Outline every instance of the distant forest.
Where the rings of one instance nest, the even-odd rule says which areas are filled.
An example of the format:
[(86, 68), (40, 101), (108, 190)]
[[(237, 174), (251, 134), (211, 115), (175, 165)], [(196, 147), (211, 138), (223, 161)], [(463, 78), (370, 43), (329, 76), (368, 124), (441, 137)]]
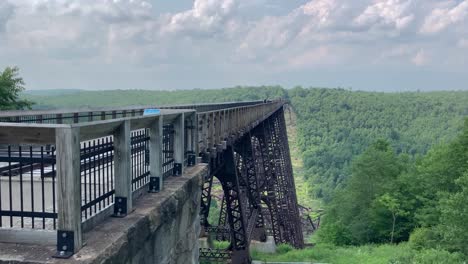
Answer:
[(22, 95), (23, 98), (33, 100), (35, 103), (34, 109), (78, 108), (114, 107), (138, 105), (156, 105), (187, 104), (236, 101), (259, 100), (263, 100), (267, 98), (288, 98), (287, 91), (279, 86), (273, 86), (271, 87), (263, 86), (261, 87), (239, 87), (211, 90), (200, 89), (167, 91), (131, 90), (86, 91), (84, 90), (51, 90), (31, 91)]

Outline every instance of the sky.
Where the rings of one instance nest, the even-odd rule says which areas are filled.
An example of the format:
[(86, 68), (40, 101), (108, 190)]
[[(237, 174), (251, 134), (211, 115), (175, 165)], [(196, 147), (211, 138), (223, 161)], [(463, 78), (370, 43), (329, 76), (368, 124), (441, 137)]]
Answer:
[(238, 85), (272, 85), (314, 87), (339, 87), (357, 90), (388, 91), (468, 90), (468, 0), (194, 0), (0, 0), (0, 68), (17, 65), (28, 89), (86, 89), (91, 90), (114, 89), (179, 89), (232, 87)]

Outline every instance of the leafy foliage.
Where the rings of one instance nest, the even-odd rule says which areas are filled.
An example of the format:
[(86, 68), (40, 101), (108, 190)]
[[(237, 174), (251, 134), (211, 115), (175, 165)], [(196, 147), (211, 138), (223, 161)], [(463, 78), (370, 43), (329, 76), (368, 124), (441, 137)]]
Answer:
[(19, 68), (15, 67), (8, 67), (2, 72), (0, 72), (0, 110), (17, 110), (27, 108), (31, 108), (32, 102), (25, 100), (21, 100), (18, 98), (20, 93), (24, 90), (24, 82), (22, 78), (18, 76), (19, 72)]
[(306, 173), (313, 185), (315, 195), (328, 203), (336, 187), (341, 187), (352, 173), (350, 164), (356, 156), (360, 155), (374, 142), (379, 139), (385, 139), (397, 154), (406, 153), (413, 158), (426, 153), (432, 146), (452, 140), (458, 133), (464, 117), (468, 116), (468, 92), (441, 92), (419, 93), (415, 92), (399, 93), (355, 92), (342, 89), (306, 89), (298, 87), (287, 92), (298, 117), (298, 127), (299, 133), (298, 144), (303, 154)]
[[(415, 161), (410, 160), (405, 154), (396, 155), (393, 151), (381, 146), (387, 146), (380, 141), (372, 145), (352, 163), (352, 175), (347, 182), (344, 188), (336, 192), (334, 198), (330, 204), (327, 216), (318, 235), (321, 242), (330, 242), (338, 245), (349, 244), (361, 245), (371, 243), (393, 242), (393, 238), (398, 242), (404, 241), (410, 238), (410, 244), (416, 249), (443, 249), (449, 252), (458, 252), (468, 256), (468, 225), (466, 220), (468, 216), (468, 118), (462, 132), (455, 140), (448, 144), (436, 146), (425, 156)], [(435, 251), (428, 251), (428, 255), (423, 258), (433, 256)], [(388, 234), (392, 235), (388, 241)]]

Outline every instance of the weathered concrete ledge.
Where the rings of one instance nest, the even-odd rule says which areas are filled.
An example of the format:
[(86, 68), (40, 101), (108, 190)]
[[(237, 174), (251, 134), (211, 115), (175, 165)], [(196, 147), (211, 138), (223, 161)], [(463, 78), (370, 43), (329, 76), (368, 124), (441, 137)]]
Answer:
[(145, 195), (136, 201), (134, 211), (125, 218), (110, 218), (83, 235), (85, 246), (71, 258), (67, 260), (55, 259), (51, 257), (55, 252), (55, 246), (38, 246), (0, 243), (0, 264), (7, 263), (11, 264), (20, 263), (24, 264), (65, 263), (73, 264), (77, 263), (96, 264), (133, 263), (137, 264), (150, 263), (174, 264), (179, 263), (198, 263), (198, 254), (199, 250), (198, 237), (200, 232), (199, 213), (202, 179), (208, 172), (207, 166), (202, 164), (186, 169), (183, 176), (170, 178), (165, 181), (163, 192)]

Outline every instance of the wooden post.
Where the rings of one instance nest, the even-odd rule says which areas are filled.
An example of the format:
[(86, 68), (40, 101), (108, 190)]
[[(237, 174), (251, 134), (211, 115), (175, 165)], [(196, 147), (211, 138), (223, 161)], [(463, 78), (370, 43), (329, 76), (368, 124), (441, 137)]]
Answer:
[(215, 146), (218, 146), (220, 144), (221, 138), (221, 111), (217, 111), (216, 113), (215, 111), (215, 129), (214, 127), (215, 133)]
[(193, 114), (193, 122), (194, 128), (192, 131), (192, 138), (193, 144), (192, 142), (193, 147), (193, 151), (195, 155), (195, 164), (197, 164), (197, 158), (200, 154), (199, 144), (199, 139), (198, 120), (198, 115), (195, 111)]
[(198, 142), (197, 138), (198, 132), (197, 121), (198, 123), (196, 111), (189, 114), (189, 118), (188, 119), (191, 127), (188, 131), (187, 137), (187, 142), (184, 143), (188, 146), (187, 147), (188, 154), (187, 159), (187, 165), (190, 166), (196, 165), (197, 161), (196, 157), (198, 156)]
[[(179, 176), (183, 174), (184, 160), (184, 131), (185, 133), (184, 124), (184, 113), (181, 113), (174, 121), (174, 158), (175, 164), (174, 168), (175, 172), (174, 175)], [(180, 168), (177, 167), (180, 166)]]
[(186, 150), (189, 152), (192, 152), (193, 150), (193, 135), (192, 131), (194, 130), (194, 119), (192, 114), (190, 114), (187, 119), (188, 122), (189, 123), (184, 125), (188, 126), (186, 125), (191, 126), (187, 129), (188, 131), (188, 132), (186, 136), (187, 142), (185, 142), (186, 146), (187, 146)]
[(215, 145), (215, 113), (213, 112), (209, 114), (209, 125), (208, 129), (209, 135), (209, 144), (208, 148), (210, 152)]
[(57, 121), (55, 122), (58, 124), (62, 124), (63, 122), (63, 118), (62, 114), (57, 114), (56, 117)]
[(150, 164), (150, 174), (151, 172), (150, 181), (150, 186), (149, 192), (157, 192), (163, 190), (163, 128), (163, 116), (159, 116), (152, 124), (150, 127), (150, 146), (149, 150)]
[(81, 219), (81, 187), (80, 164), (80, 149), (79, 128), (74, 128), (69, 127), (65, 128), (56, 128), (57, 186), (58, 226), (57, 257), (62, 257), (66, 258), (77, 252), (82, 246)]
[(123, 217), (132, 211), (132, 185), (131, 162), (131, 143), (130, 120), (124, 120), (114, 133), (114, 153), (115, 193), (114, 216), (119, 217)]

